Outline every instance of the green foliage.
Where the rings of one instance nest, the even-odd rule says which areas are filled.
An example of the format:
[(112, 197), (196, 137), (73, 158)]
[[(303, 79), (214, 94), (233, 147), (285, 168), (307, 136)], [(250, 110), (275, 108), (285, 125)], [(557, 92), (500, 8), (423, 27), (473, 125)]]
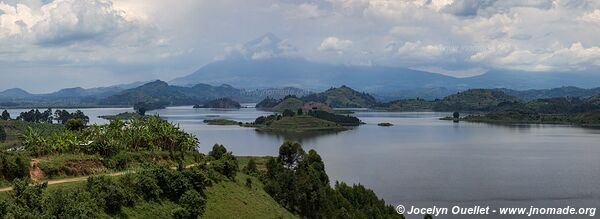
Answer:
[(44, 195), (42, 199), (43, 217), (48, 218), (93, 218), (97, 217), (97, 205), (89, 192), (85, 191), (78, 191), (63, 189), (65, 190), (54, 190)]
[(293, 111), (289, 109), (285, 109), (282, 114), (283, 117), (293, 117), (295, 115), (294, 111)]
[(226, 152), (217, 160), (211, 163), (213, 169), (220, 173), (228, 178), (233, 179), (236, 175), (239, 168), (238, 162), (235, 156), (233, 156), (231, 152)]
[(213, 100), (212, 100), (203, 105), (195, 105), (194, 108), (237, 108), (235, 109), (241, 108), (241, 104), (229, 98), (218, 98)]
[[(9, 192), (10, 196), (5, 199), (0, 200), (0, 217), (5, 218), (89, 218), (102, 217), (104, 213), (112, 216), (123, 217), (123, 208), (129, 208), (144, 202), (175, 202), (179, 204), (171, 207), (176, 209), (170, 216), (184, 218), (198, 218), (204, 211), (207, 199), (203, 196), (207, 183), (198, 176), (207, 176), (210, 169), (196, 167), (189, 170), (176, 170), (164, 167), (153, 166), (136, 173), (131, 173), (117, 178), (106, 176), (92, 176), (82, 187), (54, 190), (46, 190), (47, 184), (39, 184), (29, 185), (27, 180), (15, 180), (13, 184), (14, 191)], [(194, 184), (189, 182), (199, 180), (204, 183)]]
[(216, 160), (218, 160), (227, 152), (226, 148), (222, 145), (218, 144), (215, 144), (212, 149), (208, 154), (211, 157)]
[(119, 212), (123, 206), (132, 206), (134, 203), (133, 197), (131, 197), (127, 191), (118, 183), (110, 177), (106, 176), (99, 176), (97, 177), (93, 176), (87, 179), (87, 189), (95, 199), (97, 204), (106, 212), (110, 214), (115, 214)]
[(74, 131), (80, 131), (84, 129), (85, 128), (85, 124), (84, 123), (81, 119), (72, 118), (66, 121), (68, 122), (65, 123), (65, 127), (67, 130)]
[(68, 111), (64, 110), (56, 110), (54, 114), (54, 119), (58, 121), (59, 123), (64, 124), (71, 119), (79, 119), (85, 126), (89, 121), (89, 117), (85, 115), (84, 114), (82, 111), (78, 110), (73, 113), (69, 113)]
[(41, 112), (37, 109), (31, 109), (30, 111), (22, 112), (20, 114), (17, 118), (17, 120), (22, 120), (26, 122), (41, 123), (52, 123), (53, 118), (52, 115), (52, 110), (50, 109), (45, 110), (47, 111)]
[(361, 124), (361, 120), (356, 117), (348, 115), (340, 115), (319, 110), (315, 110), (315, 111), (312, 110), (308, 112), (308, 115), (321, 119), (329, 121), (345, 126), (357, 126)]
[(175, 218), (196, 218), (203, 213), (206, 202), (204, 198), (197, 191), (193, 190), (187, 190), (181, 197), (178, 202), (184, 211), (179, 211), (175, 214)]
[(244, 168), (244, 173), (249, 174), (247, 175), (257, 174), (258, 172), (257, 166), (256, 162), (254, 158), (251, 158), (248, 162), (246, 166)]
[(376, 99), (372, 96), (366, 93), (362, 93), (352, 89), (344, 85), (338, 88), (332, 88), (320, 93), (311, 94), (301, 98), (303, 100), (307, 102), (312, 101), (326, 104), (332, 107), (341, 108), (364, 108), (372, 106), (377, 103)]
[(306, 154), (299, 143), (285, 142), (280, 148), (278, 159), (270, 159), (267, 163), (267, 172), (265, 176), (265, 191), (271, 195), (278, 202), (289, 210), (307, 218), (403, 218), (403, 216), (396, 213), (393, 207), (385, 204), (383, 200), (377, 198), (374, 192), (359, 185), (350, 187), (342, 183), (336, 183), (335, 189), (330, 187), (324, 164), (317, 152), (312, 149)]
[(3, 180), (11, 181), (15, 179), (21, 179), (29, 177), (29, 158), (24, 155), (20, 153), (8, 153), (4, 152), (0, 154), (0, 169), (2, 176)]
[(194, 136), (183, 131), (178, 127), (156, 116), (149, 116), (147, 117), (139, 118), (124, 122), (119, 120), (112, 120), (110, 124), (100, 126), (96, 125), (86, 128), (79, 132), (67, 131), (46, 136), (41, 134), (35, 130), (30, 128), (22, 136), (24, 148), (36, 155), (54, 154), (70, 152), (68, 153), (75, 153), (98, 154), (107, 157), (117, 154), (122, 151), (169, 151), (172, 158), (177, 158), (175, 152), (195, 151), (198, 141)]
[(454, 120), (455, 119), (459, 119), (460, 117), (460, 116), (459, 112), (454, 112), (453, 115)]
[(0, 126), (0, 142), (2, 142), (6, 141), (7, 135), (6, 131), (5, 131), (4, 127)]

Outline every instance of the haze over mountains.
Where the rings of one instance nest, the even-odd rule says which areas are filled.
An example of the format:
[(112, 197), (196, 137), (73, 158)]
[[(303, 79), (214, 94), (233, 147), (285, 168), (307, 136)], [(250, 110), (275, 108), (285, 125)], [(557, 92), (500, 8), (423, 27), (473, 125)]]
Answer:
[[(218, 60), (204, 66), (189, 75), (169, 81), (170, 86), (163, 82), (161, 86), (180, 95), (191, 97), (196, 101), (212, 98), (233, 96), (242, 101), (255, 101), (266, 96), (280, 97), (285, 94), (302, 95), (344, 85), (362, 92), (367, 92), (382, 100), (406, 99), (418, 97), (428, 99), (441, 98), (454, 93), (471, 88), (501, 88), (513, 95), (528, 98), (589, 95), (597, 93), (599, 89), (589, 90), (584, 88), (600, 87), (600, 74), (588, 72), (533, 72), (498, 70), (491, 70), (481, 75), (470, 77), (458, 78), (440, 74), (398, 67), (337, 65), (315, 62), (296, 56), (294, 46), (272, 34), (267, 34), (245, 44), (236, 50), (231, 51)], [(113, 96), (127, 97), (136, 91), (130, 90), (148, 82), (148, 81), (104, 87), (85, 89), (79, 87), (63, 89), (49, 94), (32, 94), (17, 87), (0, 92), (0, 102), (36, 102), (68, 105), (78, 103), (93, 104), (99, 102), (108, 103), (131, 104), (131, 101), (110, 101)], [(543, 89), (564, 87), (565, 86), (576, 86), (547, 91)], [(520, 92), (516, 90), (538, 89), (538, 91)], [(232, 92), (220, 92), (228, 89)], [(209, 93), (197, 94), (201, 91)]]
[(368, 92), (381, 97), (396, 98), (409, 98), (413, 97), (434, 98), (439, 97), (470, 88), (503, 88), (519, 90), (555, 88), (565, 86), (573, 86), (588, 88), (600, 86), (600, 75), (587, 72), (533, 72), (498, 70), (492, 70), (477, 76), (462, 78), (458, 78), (440, 74), (398, 67), (372, 66), (351, 66), (320, 63), (291, 55), (285, 48), (292, 47), (272, 34), (268, 34), (259, 38), (246, 43), (240, 50), (228, 55), (222, 60), (211, 63), (184, 77), (173, 79), (170, 83), (178, 85), (190, 85), (198, 83), (219, 84), (228, 84), (235, 87), (250, 88), (260, 88), (271, 87), (275, 85), (296, 87), (311, 90), (324, 90), (333, 86), (347, 85), (358, 90)]

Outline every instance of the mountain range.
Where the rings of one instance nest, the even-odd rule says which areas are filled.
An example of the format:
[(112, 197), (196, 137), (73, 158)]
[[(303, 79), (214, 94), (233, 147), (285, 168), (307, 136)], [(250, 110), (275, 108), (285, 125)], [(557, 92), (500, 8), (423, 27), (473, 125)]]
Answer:
[[(315, 62), (301, 57), (288, 55), (281, 49), (283, 41), (272, 34), (268, 34), (245, 44), (240, 51), (221, 60), (207, 64), (189, 75), (171, 80), (169, 83), (176, 85), (187, 86), (198, 83), (219, 84), (223, 83), (242, 88), (264, 88), (276, 86), (296, 87), (313, 91), (320, 91), (335, 86), (346, 85), (361, 91), (370, 93), (381, 99), (397, 99), (421, 97), (427, 99), (441, 98), (453, 93), (472, 88), (502, 88), (515, 90), (538, 89), (546, 89), (565, 86), (575, 86), (585, 88), (600, 87), (600, 74), (592, 72), (535, 72), (500, 70), (491, 70), (483, 74), (470, 77), (459, 78), (441, 74), (399, 67), (338, 65)], [(266, 57), (258, 56), (257, 54), (270, 54)]]
[[(334, 87), (345, 85), (361, 92), (367, 92), (379, 100), (386, 101), (401, 99), (419, 98), (431, 100), (441, 98), (457, 92), (473, 88), (496, 88), (524, 99), (530, 99), (559, 96), (590, 96), (600, 91), (588, 88), (600, 87), (600, 74), (592, 72), (535, 72), (500, 70), (492, 70), (477, 76), (459, 78), (441, 74), (399, 67), (338, 65), (316, 62), (294, 55), (294, 46), (272, 34), (268, 34), (245, 43), (241, 49), (231, 52), (218, 60), (204, 66), (189, 75), (171, 80), (166, 86), (175, 86), (168, 90), (188, 97), (176, 101), (190, 102), (190, 96), (194, 101), (205, 100), (214, 97), (223, 97), (231, 95), (238, 101), (257, 101), (266, 96), (280, 98), (286, 95), (302, 96)], [(25, 103), (47, 105), (93, 105), (99, 103), (132, 103), (127, 101), (115, 101), (115, 95), (131, 100), (127, 95), (135, 95), (133, 90), (151, 81), (146, 81), (112, 86), (86, 89), (78, 87), (64, 89), (48, 94), (32, 94), (18, 88), (10, 89), (0, 92), (0, 101), (7, 105), (14, 103)], [(213, 92), (224, 91), (223, 95), (217, 95)], [(227, 89), (238, 94), (227, 93)], [(198, 90), (209, 92), (199, 94)]]

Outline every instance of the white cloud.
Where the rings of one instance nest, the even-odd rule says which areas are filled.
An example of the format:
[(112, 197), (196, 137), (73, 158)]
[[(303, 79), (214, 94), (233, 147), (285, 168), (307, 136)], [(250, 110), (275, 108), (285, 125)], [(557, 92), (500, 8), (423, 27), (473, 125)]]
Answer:
[(336, 37), (326, 37), (321, 43), (318, 49), (321, 51), (334, 51), (343, 54), (343, 52), (352, 46), (353, 42), (350, 40), (346, 40), (340, 39)]
[(578, 16), (578, 20), (580, 20), (588, 22), (596, 23), (600, 23), (600, 10), (594, 10), (594, 11), (586, 13), (579, 17)]

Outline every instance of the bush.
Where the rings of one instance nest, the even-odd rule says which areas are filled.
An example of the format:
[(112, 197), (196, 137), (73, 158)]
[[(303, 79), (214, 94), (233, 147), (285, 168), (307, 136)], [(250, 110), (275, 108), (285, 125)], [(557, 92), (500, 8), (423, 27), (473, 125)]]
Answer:
[(248, 163), (244, 169), (244, 171), (245, 173), (250, 175), (258, 173), (257, 166), (254, 158), (251, 158), (248, 162)]
[(232, 155), (231, 152), (226, 152), (220, 159), (215, 161), (211, 164), (212, 168), (213, 168), (218, 172), (230, 179), (234, 179), (236, 175), (239, 168), (238, 162), (235, 156)]
[(11, 181), (18, 178), (25, 178), (29, 177), (29, 158), (21, 154), (9, 153), (0, 153), (0, 165), (2, 176), (5, 180)]
[(97, 217), (97, 207), (94, 200), (89, 192), (84, 191), (64, 190), (58, 190), (54, 191), (51, 191), (43, 196), (43, 217), (48, 218), (93, 218)]
[(84, 129), (85, 128), (85, 124), (84, 124), (83, 120), (75, 118), (71, 118), (66, 121), (65, 126), (66, 129), (72, 131), (80, 131)]
[(205, 205), (205, 200), (199, 193), (194, 190), (187, 190), (181, 197), (178, 202), (181, 207), (185, 210), (185, 212), (182, 216), (185, 218), (196, 218), (203, 213)]
[(153, 170), (153, 172), (156, 178), (158, 186), (160, 187), (166, 197), (173, 201), (177, 201), (181, 196), (186, 191), (191, 188), (191, 184), (189, 179), (180, 171), (175, 171), (165, 167), (160, 167), (162, 168), (157, 168)]
[(215, 144), (212, 149), (208, 154), (211, 157), (216, 160), (219, 160), (222, 156), (224, 154), (228, 151), (226, 149), (223, 145)]
[(97, 177), (93, 176), (88, 178), (87, 185), (87, 191), (91, 193), (93, 197), (95, 197), (97, 205), (102, 208), (109, 214), (115, 214), (121, 211), (122, 206), (132, 206), (134, 202), (133, 198), (127, 193), (121, 185), (117, 183), (108, 176), (99, 176)]

